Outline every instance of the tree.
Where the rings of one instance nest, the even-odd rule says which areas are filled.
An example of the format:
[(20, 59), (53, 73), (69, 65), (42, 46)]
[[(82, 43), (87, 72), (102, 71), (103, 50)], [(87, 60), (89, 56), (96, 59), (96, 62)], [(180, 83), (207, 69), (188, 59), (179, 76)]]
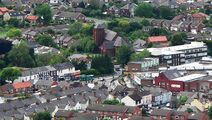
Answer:
[(212, 106), (210, 106), (208, 110), (208, 115), (211, 120), (212, 118)]
[(180, 104), (183, 105), (185, 104), (188, 99), (188, 97), (186, 96), (180, 96), (179, 101)]
[(104, 104), (113, 105), (124, 105), (117, 100), (115, 99), (113, 100), (106, 100), (102, 103)]
[(149, 34), (152, 36), (157, 36), (164, 35), (168, 35), (168, 31), (166, 29), (162, 28), (154, 28), (150, 30)]
[(31, 55), (30, 50), (27, 46), (27, 45), (22, 42), (23, 43), (18, 44), (20, 45), (13, 46), (12, 51), (11, 49), (7, 56), (7, 58), (12, 65), (22, 67), (34, 67), (35, 65), (35, 63), (32, 56)]
[(49, 63), (50, 64), (52, 65), (65, 62), (68, 60), (61, 54), (55, 54), (53, 55), (52, 55), (50, 60)]
[(80, 71), (85, 70), (87, 69), (87, 63), (85, 61), (81, 61), (73, 60), (71, 61), (74, 66), (76, 70), (82, 70)]
[(178, 33), (174, 34), (171, 38), (171, 44), (174, 45), (183, 45), (185, 42), (185, 40), (187, 37), (186, 33)]
[(142, 60), (144, 58), (150, 57), (151, 55), (151, 53), (146, 49), (145, 49), (139, 53), (135, 53), (131, 55), (131, 60), (136, 61)]
[(168, 19), (171, 20), (175, 15), (175, 11), (169, 7), (165, 6), (161, 6), (160, 8), (159, 6), (159, 11), (160, 17), (164, 19)]
[(11, 19), (7, 21), (8, 25), (15, 27), (20, 27), (21, 23), (21, 21), (19, 19), (15, 18), (11, 18)]
[(4, 68), (5, 66), (6, 68), (6, 62), (4, 60), (0, 60), (0, 70)]
[(74, 22), (76, 23), (71, 24), (69, 29), (68, 32), (69, 35), (74, 35), (81, 32), (82, 28), (82, 23), (78, 22)]
[(35, 58), (36, 66), (44, 66), (48, 65), (50, 60), (51, 60), (51, 56), (53, 55), (49, 54), (38, 54), (40, 55), (36, 55)]
[(186, 112), (191, 113), (194, 111), (190, 108), (187, 108)]
[(129, 62), (131, 54), (132, 54), (132, 51), (130, 47), (126, 46), (122, 46), (119, 48), (118, 49), (116, 53), (116, 58), (118, 63), (124, 66), (125, 65)]
[(93, 57), (92, 60), (91, 64), (91, 68), (96, 70), (96, 72), (97, 70), (99, 74), (110, 74), (114, 72), (114, 66), (110, 57), (107, 56), (97, 55)]
[(208, 48), (208, 55), (212, 56), (212, 41), (205, 41), (206, 44)]
[(41, 113), (37, 113), (37, 114), (33, 116), (33, 120), (51, 120), (51, 118), (52, 118), (50, 113), (48, 112), (39, 112)]
[(47, 4), (41, 4), (43, 5), (39, 5), (35, 10), (36, 13), (39, 17), (40, 15), (41, 21), (45, 24), (49, 24), (51, 22), (53, 14), (52, 16), (52, 14), (51, 7)]
[(135, 11), (135, 14), (138, 16), (143, 17), (150, 18), (154, 16), (153, 11), (153, 6), (151, 4), (147, 3), (141, 3), (143, 4), (139, 4)]
[(150, 23), (147, 19), (143, 19), (141, 22), (142, 25), (145, 26), (149, 26), (150, 24)]
[(20, 29), (14, 28), (10, 29), (7, 33), (6, 36), (10, 38), (14, 38), (21, 37), (22, 33)]
[(21, 76), (21, 73), (20, 69), (13, 67), (6, 67), (8, 68), (4, 68), (0, 73), (0, 78), (4, 80), (14, 81), (16, 79), (20, 76)]
[(86, 24), (82, 26), (82, 28), (81, 32), (86, 35), (92, 36), (93, 35), (93, 31), (94, 25), (92, 24)]
[(43, 35), (38, 35), (40, 36), (36, 37), (36, 41), (40, 44), (46, 46), (51, 46), (51, 47), (55, 46), (55, 44), (51, 36), (45, 34)]

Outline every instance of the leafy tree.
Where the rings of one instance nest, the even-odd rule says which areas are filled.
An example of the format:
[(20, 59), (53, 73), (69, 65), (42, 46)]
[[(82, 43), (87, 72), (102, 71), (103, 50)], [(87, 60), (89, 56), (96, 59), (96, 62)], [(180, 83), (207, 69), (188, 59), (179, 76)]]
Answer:
[(71, 24), (69, 29), (68, 32), (69, 35), (73, 35), (79, 33), (82, 29), (82, 23), (78, 22), (74, 22), (76, 23)]
[(185, 40), (187, 37), (186, 33), (177, 33), (171, 37), (171, 44), (174, 45), (183, 45), (185, 42)]
[(136, 61), (142, 60), (144, 58), (150, 57), (151, 55), (151, 53), (146, 49), (145, 49), (139, 53), (135, 53), (131, 55), (131, 60)]
[(117, 100), (115, 99), (113, 100), (106, 100), (102, 103), (104, 104), (113, 105), (124, 105)]
[(21, 73), (20, 69), (13, 67), (6, 67), (8, 68), (4, 68), (0, 73), (0, 78), (4, 80), (14, 81), (16, 79), (20, 76), (21, 76)]
[(163, 28), (154, 28), (150, 30), (149, 34), (152, 36), (166, 35), (168, 35), (169, 34), (167, 30)]
[(51, 118), (52, 118), (50, 113), (48, 112), (39, 112), (41, 113), (37, 113), (37, 114), (33, 116), (33, 120), (51, 120)]
[(194, 111), (190, 108), (187, 108), (186, 112), (191, 113)]
[(15, 18), (11, 18), (11, 19), (7, 21), (8, 25), (15, 27), (20, 27), (21, 23), (21, 21), (19, 19)]
[(16, 28), (13, 28), (9, 30), (6, 35), (7, 37), (12, 38), (21, 37), (22, 33), (21, 30)]
[(38, 35), (40, 36), (36, 37), (36, 41), (40, 44), (46, 46), (52, 46), (50, 47), (55, 46), (55, 44), (51, 36), (45, 34), (43, 35)]
[(92, 58), (91, 67), (91, 68), (96, 70), (101, 74), (110, 74), (114, 72), (114, 66), (110, 57), (106, 56), (99, 55), (95, 56)]
[(212, 106), (210, 106), (208, 110), (208, 115), (211, 120), (212, 118)]
[(163, 6), (159, 7), (159, 9), (160, 17), (164, 19), (167, 19), (171, 20), (175, 15), (175, 11), (169, 7), (165, 6)]
[(186, 96), (180, 96), (179, 101), (180, 104), (183, 105), (185, 104), (188, 99), (188, 97)]
[(153, 6), (151, 4), (147, 3), (141, 3), (143, 4), (139, 4), (135, 11), (135, 14), (138, 16), (143, 17), (150, 18), (154, 16), (153, 11)]
[(36, 66), (44, 66), (48, 65), (50, 60), (51, 60), (51, 56), (53, 55), (49, 54), (38, 54), (40, 55), (36, 55), (35, 58)]
[(130, 40), (142, 39), (146, 40), (149, 36), (149, 34), (147, 33), (142, 32), (141, 30), (136, 30), (138, 31), (131, 32), (129, 36)]
[(52, 55), (50, 60), (49, 63), (50, 64), (52, 65), (65, 62), (68, 60), (61, 54), (55, 54), (53, 55)]
[(35, 63), (32, 56), (31, 55), (30, 50), (27, 46), (26, 44), (22, 43), (18, 44), (20, 45), (13, 46), (12, 50), (8, 53), (7, 58), (12, 65), (22, 67), (31, 67), (35, 66)]
[(47, 4), (41, 4), (43, 5), (39, 5), (35, 10), (36, 13), (39, 17), (40, 15), (41, 21), (45, 24), (49, 24), (51, 22), (53, 14), (52, 16), (52, 14), (51, 7)]
[(85, 70), (87, 69), (87, 65), (85, 61), (81, 61), (73, 60), (71, 61), (74, 66), (76, 70), (82, 70), (80, 71)]
[(5, 66), (6, 68), (6, 62), (4, 60), (0, 60), (0, 70), (4, 68)]
[(150, 23), (147, 19), (143, 19), (141, 22), (142, 25), (145, 26), (149, 26), (150, 24)]
[(120, 46), (122, 47), (118, 48), (116, 55), (117, 62), (121, 64), (121, 65), (125, 65), (129, 62), (131, 54), (132, 54), (132, 51), (130, 47), (126, 46)]
[(208, 48), (208, 53), (211, 57), (212, 55), (212, 41), (205, 41)]
[(90, 75), (96, 75), (94, 76), (99, 75), (101, 74), (95, 69), (87, 69), (89, 70), (85, 70), (81, 71), (81, 74)]
[(86, 35), (92, 36), (93, 32), (94, 25), (92, 24), (86, 24), (84, 25), (83, 25), (82, 29), (82, 33)]
[(80, 8), (85, 8), (85, 3), (82, 1), (81, 1), (78, 6)]
[(93, 9), (99, 9), (100, 8), (100, 4), (99, 0), (90, 0), (90, 7)]

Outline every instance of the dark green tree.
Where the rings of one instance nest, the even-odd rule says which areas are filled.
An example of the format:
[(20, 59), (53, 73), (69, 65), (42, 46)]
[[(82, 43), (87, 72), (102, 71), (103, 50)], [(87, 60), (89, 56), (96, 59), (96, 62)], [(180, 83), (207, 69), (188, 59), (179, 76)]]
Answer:
[(150, 18), (154, 16), (153, 12), (153, 8), (154, 8), (151, 4), (147, 3), (141, 3), (143, 4), (139, 4), (135, 11), (135, 14), (138, 16), (143, 17)]
[(167, 30), (163, 28), (154, 28), (150, 30), (149, 34), (152, 36), (166, 35), (168, 35), (169, 34)]
[(188, 97), (186, 96), (180, 96), (179, 101), (179, 102), (181, 105), (185, 105), (185, 104), (188, 99)]
[(6, 68), (6, 62), (4, 60), (0, 60), (0, 70), (4, 68), (5, 66)]
[(171, 37), (171, 44), (174, 45), (183, 45), (184, 44), (187, 37), (186, 33), (177, 33)]
[(52, 118), (50, 113), (48, 112), (39, 112), (41, 113), (37, 113), (37, 114), (33, 116), (33, 120), (51, 120), (51, 118)]
[(110, 74), (114, 72), (114, 66), (110, 57), (107, 56), (97, 55), (92, 58), (91, 68), (96, 70), (97, 71), (101, 74)]
[(102, 103), (104, 104), (113, 105), (124, 105), (117, 100), (115, 99), (113, 100), (106, 100)]
[(47, 4), (43, 4), (41, 5), (37, 5), (39, 6), (35, 9), (35, 13), (39, 16), (40, 16), (41, 20), (44, 24), (49, 24), (51, 22), (52, 18), (53, 14), (52, 16), (52, 11), (50, 6)]
[(55, 46), (55, 44), (52, 37), (48, 35), (44, 34), (45, 35), (40, 35), (36, 37), (36, 41), (40, 44), (46, 46), (51, 46), (51, 47)]
[(21, 73), (20, 69), (13, 67), (6, 67), (8, 68), (4, 68), (0, 73), (0, 79), (6, 80), (13, 81), (19, 77), (20, 75), (21, 77)]
[(206, 44), (208, 48), (208, 55), (212, 56), (212, 41), (205, 41)]
[(76, 22), (72, 24), (71, 24), (69, 28), (68, 33), (70, 35), (74, 35), (81, 32), (82, 28), (82, 23), (80, 22)]
[(159, 13), (161, 18), (171, 20), (175, 15), (175, 11), (172, 9), (166, 6), (162, 6), (160, 7), (159, 8)]
[(145, 26), (149, 26), (150, 24), (150, 23), (147, 19), (143, 19), (141, 22), (142, 25)]
[(190, 108), (187, 108), (186, 112), (191, 113), (194, 111)]
[(116, 53), (116, 59), (118, 63), (124, 66), (125, 65), (129, 62), (131, 54), (132, 54), (132, 49), (130, 47), (126, 46), (122, 46), (119, 48), (118, 49)]
[(20, 43), (19, 45), (13, 46), (12, 50), (8, 53), (7, 58), (12, 65), (22, 67), (34, 67), (35, 65), (34, 59), (33, 58), (30, 53), (30, 51), (28, 47), (25, 43)]
[(211, 120), (212, 118), (212, 106), (210, 106), (208, 110), (208, 115)]
[(87, 69), (87, 63), (85, 61), (81, 61), (73, 60), (71, 62), (74, 66), (76, 70), (82, 70), (80, 71), (85, 70)]
[(15, 18), (11, 18), (11, 19), (7, 21), (8, 25), (15, 27), (20, 27), (21, 23), (21, 21), (19, 19)]

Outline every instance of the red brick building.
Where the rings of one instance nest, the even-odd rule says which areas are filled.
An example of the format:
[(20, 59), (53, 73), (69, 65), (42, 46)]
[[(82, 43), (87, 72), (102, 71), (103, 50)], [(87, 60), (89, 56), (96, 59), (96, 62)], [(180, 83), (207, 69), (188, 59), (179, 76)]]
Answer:
[(209, 120), (208, 115), (204, 113), (190, 113), (190, 114), (186, 112), (181, 111), (177, 111), (164, 109), (155, 109), (151, 112), (150, 117), (151, 115), (150, 120)]
[(212, 87), (212, 76), (208, 76), (207, 74), (198, 74), (182, 75), (176, 70), (168, 70), (164, 72), (159, 74), (159, 75), (156, 79), (155, 77), (154, 83), (156, 86), (160, 86), (162, 88), (169, 90), (173, 92), (188, 91), (200, 91), (205, 92), (209, 91)]
[(98, 104), (93, 104), (95, 105), (90, 105), (88, 106), (86, 111), (89, 113), (98, 113), (102, 118), (107, 117), (109, 117), (113, 119), (114, 120), (120, 120), (120, 119), (122, 120), (127, 118), (128, 119), (133, 116), (138, 115), (142, 114), (141, 113), (141, 109), (137, 107), (125, 106), (118, 105), (114, 105)]

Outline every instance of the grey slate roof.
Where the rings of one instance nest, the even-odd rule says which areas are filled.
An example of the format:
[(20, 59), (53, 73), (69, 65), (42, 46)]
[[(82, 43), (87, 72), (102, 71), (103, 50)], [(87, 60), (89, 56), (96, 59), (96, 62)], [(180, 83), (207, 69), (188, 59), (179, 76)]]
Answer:
[(117, 32), (112, 31), (108, 29), (105, 29), (105, 40), (111, 41), (114, 40), (117, 35)]
[(171, 80), (172, 79), (176, 78), (181, 77), (181, 75), (178, 70), (174, 69), (172, 70), (167, 70), (164, 72), (163, 73), (167, 78)]
[(56, 70), (56, 69), (50, 66), (42, 66), (44, 67), (40, 67), (32, 68), (22, 72), (22, 76), (28, 76), (37, 74), (41, 72), (53, 71)]
[(62, 63), (54, 65), (53, 66), (54, 68), (59, 71), (60, 70), (72, 68), (75, 67), (69, 62), (64, 62), (66, 63)]
[(152, 117), (153, 116), (160, 116), (164, 117), (170, 112), (172, 112), (172, 110), (162, 109), (155, 109), (150, 113)]
[(124, 112), (129, 113), (134, 113), (134, 109), (135, 111), (136, 107), (127, 106), (113, 105), (99, 104), (92, 104), (94, 105), (89, 105), (87, 108), (87, 110), (93, 111), (97, 111), (110, 112), (116, 112), (120, 113)]

